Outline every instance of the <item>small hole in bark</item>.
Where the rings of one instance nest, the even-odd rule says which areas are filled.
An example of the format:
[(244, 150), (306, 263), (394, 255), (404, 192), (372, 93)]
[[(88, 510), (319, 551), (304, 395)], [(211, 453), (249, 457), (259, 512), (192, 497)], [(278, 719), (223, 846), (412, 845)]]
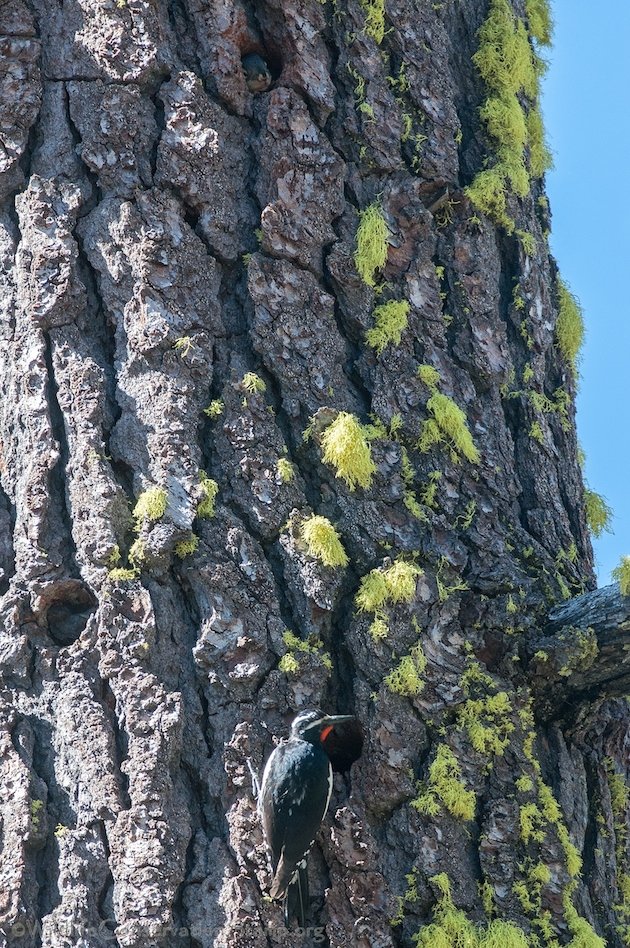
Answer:
[(334, 730), (326, 740), (326, 751), (331, 761), (333, 771), (343, 773), (347, 772), (355, 761), (361, 756), (364, 740), (363, 728), (357, 719), (336, 725)]
[(76, 581), (71, 581), (52, 593), (51, 602), (46, 613), (46, 619), (48, 626), (48, 631), (55, 644), (65, 647), (77, 640), (83, 631), (91, 615), (95, 610), (97, 603), (91, 592), (82, 584)]

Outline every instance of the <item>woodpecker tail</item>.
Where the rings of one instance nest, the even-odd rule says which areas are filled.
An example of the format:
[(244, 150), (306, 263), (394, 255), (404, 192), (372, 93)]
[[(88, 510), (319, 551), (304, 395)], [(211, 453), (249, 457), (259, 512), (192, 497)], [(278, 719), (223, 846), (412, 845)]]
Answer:
[(306, 921), (309, 905), (309, 898), (308, 875), (306, 865), (306, 860), (299, 867), (293, 880), (288, 887), (284, 899), (284, 914), (285, 924), (289, 926), (292, 918), (296, 918), (298, 922), (298, 926), (302, 929), (306, 927)]

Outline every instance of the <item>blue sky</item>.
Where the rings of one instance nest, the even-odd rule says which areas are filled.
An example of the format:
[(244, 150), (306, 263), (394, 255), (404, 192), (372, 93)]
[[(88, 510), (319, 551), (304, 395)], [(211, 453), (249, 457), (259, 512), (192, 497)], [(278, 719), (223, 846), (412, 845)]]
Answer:
[(610, 572), (624, 554), (630, 554), (630, 264), (630, 190), (626, 182), (630, 157), (630, 110), (627, 103), (630, 90), (630, 3), (626, 0), (610, 0), (596, 8), (587, 0), (553, 0), (555, 35), (553, 51), (546, 53), (551, 65), (543, 88), (543, 106), (548, 142), (554, 156), (555, 169), (547, 175), (547, 187), (553, 216), (551, 248), (566, 282), (581, 302), (585, 315), (587, 334), (580, 367), (581, 380), (578, 401), (578, 435), (586, 456), (585, 474), (588, 485), (603, 495), (614, 511), (613, 535), (605, 534), (594, 542), (600, 586), (611, 582)]

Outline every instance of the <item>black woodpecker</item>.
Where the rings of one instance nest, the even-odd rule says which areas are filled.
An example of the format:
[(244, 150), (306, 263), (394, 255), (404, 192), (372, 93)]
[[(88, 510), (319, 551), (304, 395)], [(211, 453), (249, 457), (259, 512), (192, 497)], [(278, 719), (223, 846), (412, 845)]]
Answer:
[(272, 78), (266, 63), (264, 59), (259, 55), (255, 53), (246, 54), (242, 59), (242, 65), (245, 76), (247, 86), (250, 92), (255, 93), (265, 92), (271, 84)]
[(333, 771), (326, 749), (326, 741), (339, 723), (355, 720), (352, 715), (329, 716), (318, 710), (300, 712), (293, 721), (289, 740), (280, 744), (271, 754), (265, 766), (258, 798), (258, 808), (266, 841), (271, 857), (272, 879), (270, 894), (273, 899), (284, 899), (285, 922), (289, 924), (291, 917), (296, 914), (299, 926), (304, 927), (308, 904), (307, 858), (314, 839), (327, 811), (333, 784)]

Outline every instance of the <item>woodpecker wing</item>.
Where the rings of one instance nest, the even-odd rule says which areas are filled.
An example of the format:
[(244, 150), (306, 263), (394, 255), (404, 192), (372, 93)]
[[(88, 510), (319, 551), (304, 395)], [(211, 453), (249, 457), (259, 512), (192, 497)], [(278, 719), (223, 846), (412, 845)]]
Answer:
[(275, 749), (271, 755), (264, 770), (259, 805), (264, 834), (270, 850), (274, 875), (270, 892), (273, 899), (282, 897), (307, 855), (328, 807), (332, 786), (332, 770), (329, 759), (323, 749), (303, 740), (290, 740)]

